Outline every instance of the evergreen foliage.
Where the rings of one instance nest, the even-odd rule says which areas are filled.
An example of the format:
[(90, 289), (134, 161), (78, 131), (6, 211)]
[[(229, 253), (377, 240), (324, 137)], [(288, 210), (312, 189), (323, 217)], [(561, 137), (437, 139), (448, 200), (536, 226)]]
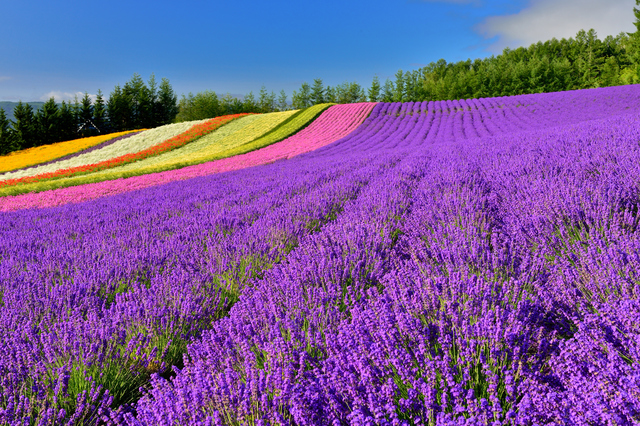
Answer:
[(53, 97), (51, 97), (36, 114), (37, 130), (40, 136), (38, 143), (41, 145), (53, 143), (59, 140), (60, 134), (60, 124), (58, 118), (58, 113), (59, 109)]
[(87, 92), (86, 91), (80, 103), (79, 118), (79, 127), (78, 131), (81, 136), (84, 137), (92, 136), (97, 133), (96, 129), (94, 128), (92, 119), (93, 119), (94, 112), (92, 102)]
[(36, 118), (33, 112), (33, 108), (28, 104), (19, 102), (14, 111), (14, 121), (12, 126), (15, 131), (15, 135), (18, 149), (22, 149), (34, 147), (39, 145), (39, 141), (37, 127)]
[(9, 124), (6, 131), (2, 130), (0, 145), (0, 155), (17, 150), (110, 132), (143, 128), (151, 128), (171, 123), (178, 113), (177, 98), (168, 80), (163, 77), (159, 87), (152, 73), (147, 86), (138, 74), (134, 74), (131, 80), (123, 86), (116, 85), (106, 104), (102, 93), (99, 89), (94, 103), (86, 91), (81, 101), (76, 96), (74, 101), (57, 104), (54, 98), (50, 98), (36, 113), (30, 104), (19, 102), (13, 110), (14, 121), (8, 120), (5, 111), (1, 108), (3, 118), (0, 122), (1, 127), (5, 121)]
[(178, 107), (177, 96), (174, 92), (167, 78), (161, 78), (157, 100), (157, 116), (158, 118), (157, 125), (163, 125), (171, 123), (177, 115), (179, 111)]
[(372, 84), (367, 93), (370, 102), (377, 102), (380, 97), (381, 86), (377, 75), (375, 75), (373, 79)]
[(311, 89), (311, 93), (310, 97), (311, 101), (314, 105), (324, 103), (325, 101), (325, 91), (322, 79), (314, 79), (314, 83)]
[(0, 108), (0, 155), (4, 155), (15, 150), (15, 141), (14, 134), (10, 126), (10, 122), (7, 118), (4, 109)]
[(101, 90), (98, 90), (95, 101), (93, 107), (93, 123), (96, 129), (97, 133), (107, 133), (105, 126), (106, 120), (106, 109), (103, 97)]
[(303, 109), (308, 107), (312, 105), (311, 94), (311, 88), (308, 83), (304, 82), (300, 87), (299, 91), (293, 91), (292, 99), (293, 109)]
[(287, 101), (287, 96), (285, 91), (281, 89), (277, 102), (277, 109), (280, 111), (285, 111), (289, 109), (289, 105)]

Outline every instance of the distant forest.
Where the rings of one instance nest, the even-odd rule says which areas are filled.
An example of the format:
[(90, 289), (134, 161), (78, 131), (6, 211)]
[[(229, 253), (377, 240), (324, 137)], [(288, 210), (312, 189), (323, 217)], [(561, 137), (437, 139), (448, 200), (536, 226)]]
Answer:
[(94, 102), (86, 92), (81, 100), (58, 105), (52, 97), (35, 112), (29, 104), (18, 103), (13, 112), (14, 120), (7, 119), (4, 110), (0, 108), (0, 155), (16, 150), (108, 132), (153, 127), (173, 122), (188, 121), (244, 112), (261, 113), (304, 108), (320, 103), (351, 103), (368, 101), (397, 102), (430, 101), (494, 97), (573, 90), (640, 83), (640, 10), (634, 8), (636, 32), (610, 36), (601, 41), (594, 30), (580, 30), (574, 38), (534, 43), (527, 48), (505, 49), (502, 54), (486, 58), (448, 63), (443, 59), (413, 71), (398, 70), (393, 79), (388, 79), (382, 84), (376, 75), (368, 89), (355, 82), (347, 82), (334, 86), (324, 86), (322, 78), (315, 79), (312, 84), (304, 82), (299, 89), (293, 91), (291, 104), (284, 89), (277, 95), (262, 87), (257, 97), (252, 92), (241, 98), (208, 91), (185, 95), (178, 101), (168, 80), (164, 78), (158, 86), (153, 74), (146, 84), (137, 73), (123, 87), (115, 86), (106, 103), (100, 90)]
[[(609, 36), (601, 41), (593, 29), (588, 31), (580, 30), (574, 38), (534, 43), (527, 48), (505, 49), (502, 54), (483, 59), (469, 60), (449, 63), (443, 59), (416, 70), (408, 71), (399, 70), (392, 79), (388, 79), (382, 84), (376, 75), (368, 89), (355, 82), (346, 82), (336, 86), (324, 86), (322, 78), (315, 79), (312, 84), (306, 82), (293, 92), (292, 103), (288, 104), (285, 92), (281, 91), (279, 95), (262, 88), (257, 99), (251, 92), (241, 100), (228, 95), (222, 96), (210, 91), (182, 96), (176, 121), (188, 121), (241, 112), (270, 112), (292, 108), (297, 109), (324, 102), (349, 103), (369, 101), (396, 102), (412, 102), (494, 97), (583, 89), (640, 83), (640, 31), (632, 34), (622, 33), (615, 37)], [(634, 9), (636, 16), (636, 28), (640, 19), (638, 11)]]
[(35, 111), (31, 104), (19, 102), (13, 109), (13, 120), (8, 119), (4, 109), (0, 108), (0, 156), (16, 150), (30, 148), (62, 141), (131, 129), (151, 128), (172, 122), (178, 113), (177, 98), (168, 80), (163, 78), (158, 86), (153, 73), (146, 84), (138, 74), (134, 75), (123, 87), (116, 86), (106, 102), (100, 89), (94, 101), (85, 93), (83, 99), (57, 104), (52, 97)]

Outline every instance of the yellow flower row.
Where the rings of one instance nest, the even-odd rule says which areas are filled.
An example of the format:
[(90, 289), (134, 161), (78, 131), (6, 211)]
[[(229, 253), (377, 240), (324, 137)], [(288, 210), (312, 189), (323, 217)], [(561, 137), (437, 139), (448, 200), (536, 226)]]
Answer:
[(6, 172), (46, 162), (87, 149), (111, 139), (139, 130), (131, 130), (121, 132), (83, 138), (30, 148), (14, 152), (4, 156), (0, 156), (0, 173)]

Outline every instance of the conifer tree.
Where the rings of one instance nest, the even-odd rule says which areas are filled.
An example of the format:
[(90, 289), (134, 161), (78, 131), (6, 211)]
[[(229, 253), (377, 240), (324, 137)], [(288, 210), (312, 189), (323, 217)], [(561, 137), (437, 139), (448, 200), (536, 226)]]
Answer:
[(403, 102), (404, 98), (404, 72), (400, 69), (395, 75), (396, 79), (395, 82), (394, 89), (393, 102)]
[(148, 90), (144, 82), (139, 74), (135, 73), (134, 74), (131, 79), (123, 86), (122, 91), (125, 99), (127, 99), (131, 107), (131, 114), (126, 118), (127, 120), (124, 130), (143, 128), (148, 127), (149, 122), (150, 102)]
[(377, 102), (380, 96), (381, 85), (380, 84), (379, 79), (377, 75), (376, 74), (373, 78), (372, 84), (368, 91), (368, 97), (370, 102)]
[(294, 90), (292, 98), (293, 109), (302, 109), (311, 106), (311, 89), (308, 83), (304, 82), (301, 86), (300, 90), (298, 92)]
[(53, 97), (51, 97), (36, 114), (36, 118), (38, 130), (40, 136), (39, 144), (50, 144), (61, 140), (61, 136), (59, 126), (58, 107)]
[(394, 90), (393, 83), (388, 79), (386, 79), (384, 84), (382, 88), (381, 101), (384, 102), (393, 102), (394, 100)]
[(65, 141), (74, 139), (76, 136), (76, 132), (77, 128), (72, 108), (70, 104), (62, 101), (61, 105), (57, 113), (58, 116), (59, 138), (60, 141)]
[(15, 142), (14, 134), (10, 126), (10, 123), (6, 116), (4, 109), (0, 108), (0, 155), (5, 155), (17, 149)]
[(78, 99), (77, 95), (75, 95), (73, 104), (71, 106), (72, 113), (73, 113), (75, 129), (74, 130), (75, 135), (74, 138), (77, 138), (79, 134), (80, 130), (79, 128), (81, 124), (80, 120), (81, 120), (80, 114), (81, 110), (80, 103)]
[(20, 149), (30, 148), (38, 145), (37, 133), (35, 116), (31, 105), (24, 103), (20, 101), (13, 111), (14, 117), (13, 127), (15, 131), (15, 134), (19, 148)]
[(257, 112), (258, 108), (252, 91), (250, 91), (244, 98), (242, 104), (243, 102), (242, 112)]
[(134, 129), (131, 127), (133, 110), (129, 96), (125, 94), (119, 85), (116, 85), (107, 102), (107, 112), (111, 128), (115, 131), (120, 131)]
[(159, 88), (158, 97), (158, 115), (159, 119), (157, 123), (159, 125), (163, 125), (171, 123), (177, 116), (179, 109), (178, 110), (177, 96), (174, 92), (167, 78), (162, 78)]
[(262, 112), (266, 113), (273, 112), (277, 110), (276, 95), (273, 91), (269, 93), (267, 93), (263, 85), (260, 92), (259, 105)]
[(289, 105), (287, 101), (287, 97), (286, 93), (283, 88), (280, 92), (277, 102), (277, 107), (279, 111), (285, 111), (289, 109)]
[(151, 128), (157, 127), (159, 122), (159, 110), (158, 89), (156, 80), (154, 74), (152, 73), (148, 81), (148, 96), (149, 100), (147, 108), (148, 108), (147, 115), (148, 113), (148, 127)]
[(93, 125), (92, 121), (94, 112), (92, 102), (87, 92), (85, 92), (80, 104), (79, 117), (78, 121), (79, 125), (79, 131), (83, 137), (92, 136), (95, 132), (93, 129)]
[(105, 128), (106, 116), (105, 118), (106, 112), (105, 105), (103, 97), (101, 90), (98, 90), (95, 101), (93, 107), (93, 123), (96, 127), (97, 133), (108, 133)]
[(334, 87), (328, 86), (327, 87), (325, 91), (325, 102), (330, 103), (336, 103), (336, 91)]
[(322, 79), (318, 78), (319, 79), (314, 79), (313, 87), (312, 85), (310, 96), (310, 100), (313, 105), (320, 104), (325, 102), (325, 91)]

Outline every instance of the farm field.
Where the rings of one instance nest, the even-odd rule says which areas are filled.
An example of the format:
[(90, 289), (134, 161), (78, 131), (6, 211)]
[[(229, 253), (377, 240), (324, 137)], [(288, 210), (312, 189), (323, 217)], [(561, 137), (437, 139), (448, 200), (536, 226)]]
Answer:
[[(486, 425), (590, 424), (633, 425), (640, 421), (640, 85), (499, 98), (436, 102), (323, 105), (276, 117), (251, 115), (234, 119), (174, 150), (115, 169), (55, 180), (3, 188), (0, 199), (0, 424), (19, 425)], [(194, 122), (151, 133), (151, 129), (106, 146), (105, 156), (139, 152), (188, 131)], [(59, 167), (104, 161), (97, 150), (59, 162), (4, 173), (0, 178), (36, 176)]]

